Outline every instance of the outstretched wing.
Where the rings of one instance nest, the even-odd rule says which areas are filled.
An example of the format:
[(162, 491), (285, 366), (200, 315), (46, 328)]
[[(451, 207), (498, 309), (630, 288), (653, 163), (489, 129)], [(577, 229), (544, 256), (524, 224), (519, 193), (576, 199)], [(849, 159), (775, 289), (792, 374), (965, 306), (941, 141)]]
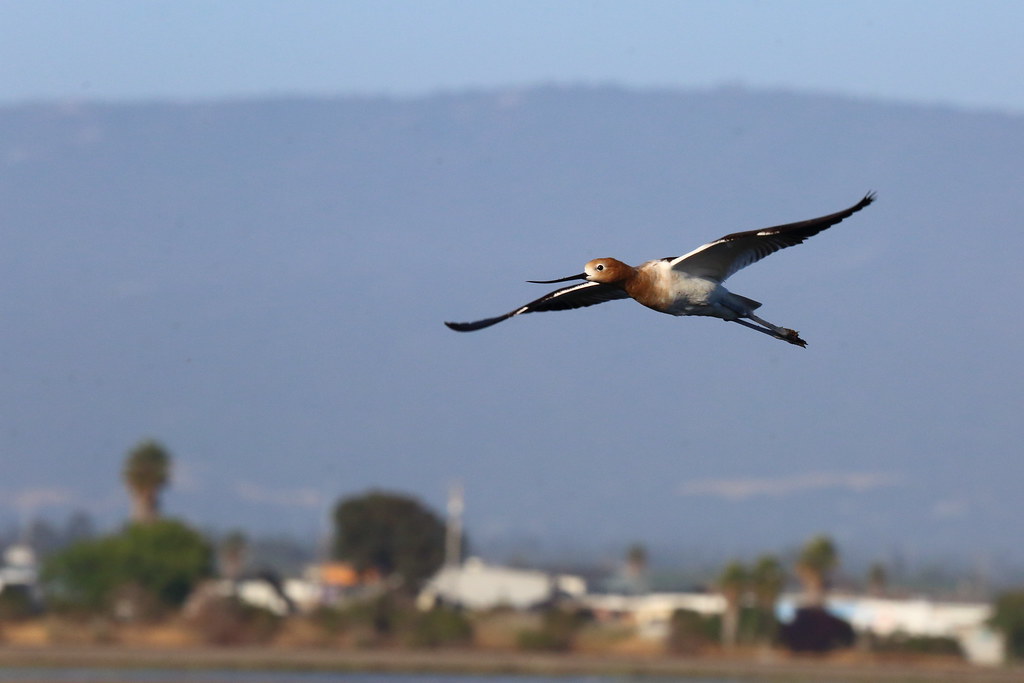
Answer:
[(617, 299), (628, 298), (628, 294), (617, 286), (588, 281), (565, 287), (549, 293), (540, 298), (503, 315), (468, 323), (444, 322), (451, 329), (462, 332), (475, 331), (492, 325), (517, 315), (533, 312), (565, 310), (589, 306)]
[(739, 270), (750, 265), (779, 250), (802, 243), (806, 239), (836, 224), (872, 203), (876, 195), (872, 192), (848, 209), (825, 216), (804, 221), (749, 231), (730, 234), (702, 246), (682, 256), (670, 260), (672, 268), (696, 276), (704, 277), (721, 282)]

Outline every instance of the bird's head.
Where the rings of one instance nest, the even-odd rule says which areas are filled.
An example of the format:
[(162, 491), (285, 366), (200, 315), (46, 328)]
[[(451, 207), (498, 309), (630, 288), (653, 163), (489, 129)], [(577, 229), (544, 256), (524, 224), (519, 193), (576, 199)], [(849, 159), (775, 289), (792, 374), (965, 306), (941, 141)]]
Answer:
[(608, 284), (619, 282), (626, 279), (634, 270), (626, 264), (613, 258), (597, 258), (586, 263), (584, 272), (579, 274), (557, 279), (545, 281), (528, 281), (532, 283), (545, 284), (551, 284), (580, 279), (595, 282)]
[(600, 258), (589, 261), (585, 266), (585, 278), (589, 281), (609, 284), (622, 281), (631, 275), (633, 269), (628, 265), (613, 258)]

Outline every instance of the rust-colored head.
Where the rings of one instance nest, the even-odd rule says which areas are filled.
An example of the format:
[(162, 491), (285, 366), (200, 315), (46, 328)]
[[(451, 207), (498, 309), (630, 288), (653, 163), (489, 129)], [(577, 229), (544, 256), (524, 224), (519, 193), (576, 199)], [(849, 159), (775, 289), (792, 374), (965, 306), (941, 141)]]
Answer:
[(585, 278), (589, 281), (609, 284), (621, 282), (627, 279), (633, 275), (634, 269), (630, 266), (613, 258), (599, 258), (589, 261), (585, 266)]

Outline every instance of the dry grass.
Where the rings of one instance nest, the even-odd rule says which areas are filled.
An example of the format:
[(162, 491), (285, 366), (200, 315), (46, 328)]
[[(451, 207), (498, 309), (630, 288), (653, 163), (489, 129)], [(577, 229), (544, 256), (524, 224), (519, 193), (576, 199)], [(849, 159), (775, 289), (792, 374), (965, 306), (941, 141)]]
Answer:
[(1013, 682), (1024, 680), (1024, 671), (1018, 668), (980, 668), (946, 657), (897, 658), (850, 650), (819, 657), (801, 657), (763, 648), (739, 649), (726, 655), (715, 649), (690, 657), (667, 655), (659, 642), (639, 638), (629, 626), (588, 624), (575, 635), (570, 653), (517, 652), (517, 634), (540, 625), (540, 615), (509, 612), (496, 612), (473, 617), (475, 636), (472, 648), (421, 650), (361, 642), (358, 631), (330, 632), (310, 619), (289, 618), (271, 641), (259, 646), (209, 647), (186, 619), (174, 619), (159, 623), (118, 624), (110, 621), (48, 617), (2, 624), (0, 631), (0, 666), (47, 664), (62, 666), (143, 666), (155, 662), (169, 667), (289, 668), (338, 670), (554, 673), (640, 673), (654, 675), (715, 675), (754, 680), (921, 681), (958, 681)]

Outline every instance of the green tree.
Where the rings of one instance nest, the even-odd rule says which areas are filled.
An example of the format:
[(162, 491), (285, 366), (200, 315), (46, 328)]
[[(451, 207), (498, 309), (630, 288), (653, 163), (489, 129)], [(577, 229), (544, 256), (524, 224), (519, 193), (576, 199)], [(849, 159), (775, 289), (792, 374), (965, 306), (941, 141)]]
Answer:
[(779, 560), (774, 555), (763, 555), (757, 559), (751, 571), (750, 581), (758, 606), (767, 609), (774, 609), (777, 600), (785, 584), (785, 573)]
[(111, 609), (116, 596), (120, 594), (144, 595), (160, 608), (178, 607), (182, 604), (198, 581), (211, 575), (213, 551), (201, 535), (182, 523), (171, 520), (160, 520), (150, 524), (129, 526), (119, 533), (77, 543), (49, 558), (43, 568), (42, 577), (45, 591), (52, 602), (59, 606), (90, 611)]
[(838, 552), (832, 539), (826, 535), (816, 535), (803, 548), (798, 559), (796, 568), (800, 580), (804, 583), (808, 604), (812, 606), (823, 606), (826, 588), (830, 574), (838, 564)]
[(725, 610), (723, 614), (721, 636), (723, 648), (732, 648), (737, 644), (742, 598), (749, 584), (749, 574), (746, 568), (738, 561), (733, 561), (726, 565), (719, 576), (717, 586), (725, 601)]
[(990, 625), (1004, 634), (1006, 641), (1007, 655), (1017, 659), (1024, 659), (1024, 588), (999, 594), (995, 602), (993, 615), (989, 621)]
[(750, 586), (755, 598), (756, 604), (753, 628), (758, 637), (763, 641), (770, 642), (775, 639), (777, 628), (777, 621), (775, 617), (775, 605), (785, 583), (785, 573), (778, 559), (771, 555), (763, 555), (755, 562), (750, 574)]
[(147, 440), (140, 443), (130, 451), (126, 458), (122, 475), (131, 495), (133, 503), (132, 521), (139, 523), (149, 523), (159, 519), (159, 496), (169, 482), (171, 462), (169, 454), (158, 442)]
[(334, 557), (351, 563), (357, 571), (377, 570), (382, 577), (399, 580), (402, 591), (409, 593), (415, 592), (425, 580), (438, 571), (444, 560), (445, 531), (443, 523), (437, 515), (414, 498), (394, 493), (374, 491), (341, 501), (334, 510), (335, 534), (333, 548)]

